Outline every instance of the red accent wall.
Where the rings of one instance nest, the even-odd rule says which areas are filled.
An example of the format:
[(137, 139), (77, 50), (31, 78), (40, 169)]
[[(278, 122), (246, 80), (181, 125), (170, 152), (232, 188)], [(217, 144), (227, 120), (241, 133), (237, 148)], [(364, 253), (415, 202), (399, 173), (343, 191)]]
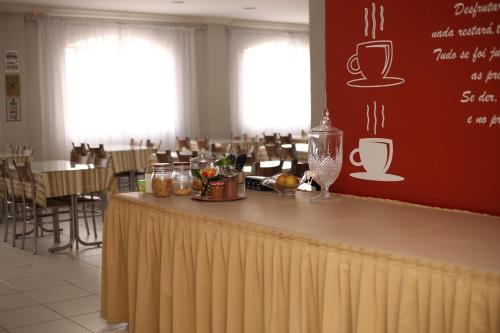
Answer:
[[(432, 0), (410, 1), (390, 0), (373, 2), (326, 0), (326, 44), (328, 104), (335, 126), (344, 130), (344, 157), (341, 175), (333, 187), (334, 191), (358, 195), (380, 197), (427, 205), (500, 215), (500, 10), (473, 14), (462, 12), (458, 1), (438, 1)], [(474, 27), (482, 29), (482, 35), (460, 36), (460, 29), (470, 29), (464, 33), (477, 32)], [(464, 1), (467, 12), (474, 11), (475, 1)], [(446, 31), (449, 37), (433, 37), (433, 32)], [(356, 166), (350, 160), (350, 153), (359, 147), (361, 152), (353, 154)], [(353, 56), (350, 74), (347, 61)], [(490, 1), (479, 1), (479, 5), (487, 5)], [(436, 60), (441, 48), (442, 60)], [(392, 142), (392, 161), (390, 157)]]

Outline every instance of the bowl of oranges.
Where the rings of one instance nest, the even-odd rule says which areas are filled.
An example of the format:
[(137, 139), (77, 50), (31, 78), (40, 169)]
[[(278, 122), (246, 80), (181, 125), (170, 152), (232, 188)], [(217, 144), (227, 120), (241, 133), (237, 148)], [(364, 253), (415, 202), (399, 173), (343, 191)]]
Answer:
[(296, 191), (300, 184), (300, 179), (294, 175), (290, 173), (281, 173), (269, 178), (264, 179), (262, 183), (265, 186), (275, 190), (280, 194), (278, 195), (287, 196), (294, 196)]

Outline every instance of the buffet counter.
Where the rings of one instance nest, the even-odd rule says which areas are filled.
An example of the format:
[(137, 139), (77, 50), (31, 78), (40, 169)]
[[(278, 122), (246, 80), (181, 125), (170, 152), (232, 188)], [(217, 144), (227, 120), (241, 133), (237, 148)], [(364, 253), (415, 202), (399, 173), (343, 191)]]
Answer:
[(437, 332), (500, 332), (500, 218), (355, 197), (344, 196), (337, 202), (316, 205), (309, 201), (309, 193), (299, 193), (292, 199), (279, 197), (273, 192), (247, 192), (247, 199), (231, 202), (200, 202), (184, 197), (155, 198), (149, 194), (130, 193), (111, 196), (104, 233), (102, 296), (102, 316), (110, 323), (129, 322), (130, 332), (239, 332)]

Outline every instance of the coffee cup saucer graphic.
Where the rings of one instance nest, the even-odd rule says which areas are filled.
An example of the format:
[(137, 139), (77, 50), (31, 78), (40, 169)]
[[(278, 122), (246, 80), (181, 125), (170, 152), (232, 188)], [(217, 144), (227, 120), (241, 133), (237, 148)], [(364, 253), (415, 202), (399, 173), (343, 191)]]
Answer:
[(357, 172), (355, 173), (351, 173), (350, 175), (351, 177), (363, 180), (381, 181), (390, 182), (396, 182), (404, 180), (404, 177), (399, 176), (397, 175), (389, 174), (383, 173), (385, 174), (376, 174), (365, 172)]
[(353, 87), (365, 88), (382, 87), (386, 87), (399, 85), (405, 82), (405, 80), (401, 78), (395, 77), (389, 77), (374, 79), (368, 79), (363, 77), (363, 78), (354, 79), (347, 82), (347, 85)]

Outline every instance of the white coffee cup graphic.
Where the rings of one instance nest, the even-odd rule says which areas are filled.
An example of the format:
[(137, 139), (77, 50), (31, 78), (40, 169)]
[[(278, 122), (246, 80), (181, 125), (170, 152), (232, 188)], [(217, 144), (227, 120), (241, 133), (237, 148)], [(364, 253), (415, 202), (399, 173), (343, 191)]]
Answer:
[[(381, 175), (387, 172), (392, 162), (393, 154), (393, 142), (391, 139), (379, 138), (363, 138), (359, 140), (359, 147), (353, 150), (350, 155), (350, 161), (355, 166), (363, 166), (367, 173), (373, 175)], [(360, 161), (355, 161), (355, 155), (359, 153)]]
[(357, 44), (356, 53), (349, 58), (347, 67), (349, 72), (354, 75), (361, 74), (365, 79), (372, 80), (379, 80), (386, 77), (391, 67), (393, 58), (393, 45), (391, 40), (376, 40)]

